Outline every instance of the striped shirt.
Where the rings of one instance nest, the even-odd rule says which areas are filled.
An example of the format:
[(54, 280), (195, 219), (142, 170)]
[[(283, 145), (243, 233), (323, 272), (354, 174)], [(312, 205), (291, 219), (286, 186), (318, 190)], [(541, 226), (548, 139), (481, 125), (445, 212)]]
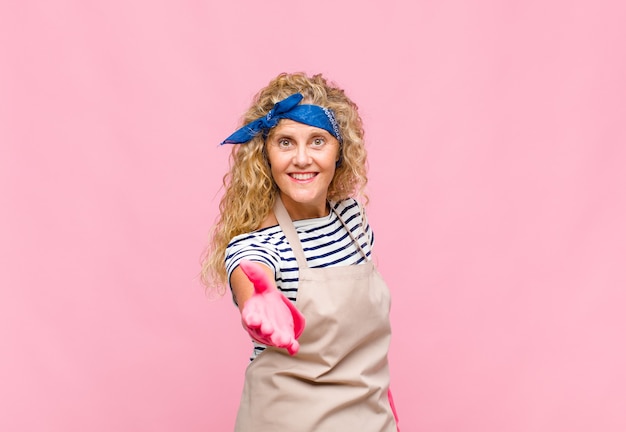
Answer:
[[(338, 214), (360, 244), (369, 261), (374, 237), (369, 224), (364, 224), (359, 203), (352, 198), (348, 199), (331, 204), (335, 210), (325, 217), (295, 221), (294, 225), (299, 237), (307, 263), (310, 268), (317, 268), (333, 266), (356, 265), (366, 261), (338, 218)], [(279, 225), (277, 225), (234, 237), (227, 247), (225, 260), (229, 281), (233, 270), (237, 267), (242, 259), (263, 263), (273, 269), (277, 286), (292, 303), (296, 301), (298, 288), (298, 266), (294, 253)], [(251, 360), (264, 350), (265, 346), (254, 341), (254, 349)]]

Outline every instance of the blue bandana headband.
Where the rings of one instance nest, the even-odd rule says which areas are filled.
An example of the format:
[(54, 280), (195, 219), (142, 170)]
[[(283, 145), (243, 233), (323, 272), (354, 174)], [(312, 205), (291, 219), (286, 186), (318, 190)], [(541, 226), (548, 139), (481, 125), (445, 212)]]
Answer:
[(248, 142), (262, 132), (265, 138), (271, 129), (275, 127), (281, 119), (288, 119), (311, 126), (323, 129), (330, 133), (342, 144), (342, 140), (337, 121), (332, 110), (327, 108), (315, 105), (299, 104), (303, 97), (301, 93), (296, 93), (276, 103), (266, 116), (262, 117), (247, 124), (236, 131), (220, 144), (242, 144)]

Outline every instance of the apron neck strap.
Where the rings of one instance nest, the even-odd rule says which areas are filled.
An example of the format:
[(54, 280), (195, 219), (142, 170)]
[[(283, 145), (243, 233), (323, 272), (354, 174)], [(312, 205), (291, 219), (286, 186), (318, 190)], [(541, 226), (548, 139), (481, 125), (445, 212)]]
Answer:
[(362, 247), (359, 240), (363, 237), (367, 235), (365, 229), (364, 216), (360, 206), (359, 207), (362, 216), (361, 223), (360, 228), (361, 226), (361, 233), (356, 237), (341, 217), (334, 207), (330, 205), (331, 209), (335, 214), (339, 220), (350, 237), (354, 245), (358, 249), (365, 261), (369, 261), (366, 253)]
[[(273, 210), (277, 220), (293, 251), (299, 268), (308, 268), (308, 266), (299, 237), (292, 220), (287, 211), (279, 195), (277, 193)], [(365, 227), (363, 226), (362, 233), (356, 238), (331, 204), (330, 209), (337, 217), (350, 237), (353, 243), (367, 262), (367, 256), (360, 244), (359, 240), (365, 233)]]
[(275, 204), (273, 210), (277, 220), (293, 251), (299, 267), (300, 269), (308, 267), (306, 259), (304, 255), (303, 249), (292, 220), (287, 211), (280, 197), (280, 194), (276, 194)]

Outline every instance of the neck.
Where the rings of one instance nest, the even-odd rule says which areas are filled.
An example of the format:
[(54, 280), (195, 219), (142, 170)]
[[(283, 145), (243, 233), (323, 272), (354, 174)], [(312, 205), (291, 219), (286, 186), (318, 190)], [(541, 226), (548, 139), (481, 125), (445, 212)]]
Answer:
[(280, 197), (290, 217), (293, 221), (300, 220), (318, 218), (326, 216), (329, 214), (330, 208), (328, 203), (325, 199), (323, 202), (312, 204), (304, 204), (296, 202), (280, 193)]

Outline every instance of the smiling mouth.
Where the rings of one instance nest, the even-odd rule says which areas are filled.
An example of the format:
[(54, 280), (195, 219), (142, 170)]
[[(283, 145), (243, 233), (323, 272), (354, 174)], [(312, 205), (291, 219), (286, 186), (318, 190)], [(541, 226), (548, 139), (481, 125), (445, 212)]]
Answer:
[(316, 173), (290, 173), (289, 176), (296, 180), (308, 180), (313, 178), (318, 174)]

